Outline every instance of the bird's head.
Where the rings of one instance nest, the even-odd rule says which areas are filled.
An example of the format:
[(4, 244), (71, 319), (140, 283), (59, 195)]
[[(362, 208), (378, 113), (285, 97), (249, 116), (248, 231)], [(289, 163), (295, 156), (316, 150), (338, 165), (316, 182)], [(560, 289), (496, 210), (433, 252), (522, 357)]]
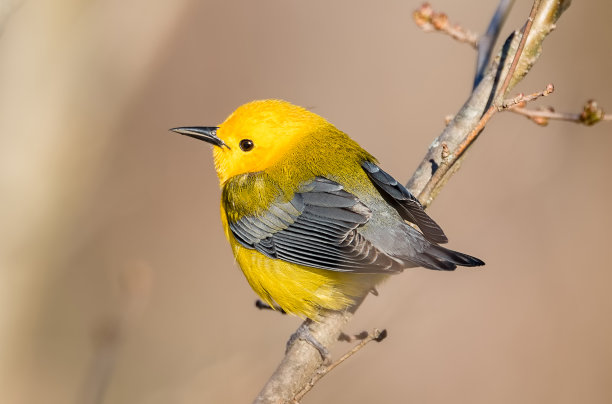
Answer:
[(172, 131), (213, 144), (215, 165), (221, 184), (233, 176), (245, 173), (262, 171), (275, 164), (294, 150), (306, 137), (315, 135), (330, 125), (325, 119), (303, 108), (281, 100), (262, 100), (248, 103), (239, 107), (218, 127), (183, 127), (171, 129)]

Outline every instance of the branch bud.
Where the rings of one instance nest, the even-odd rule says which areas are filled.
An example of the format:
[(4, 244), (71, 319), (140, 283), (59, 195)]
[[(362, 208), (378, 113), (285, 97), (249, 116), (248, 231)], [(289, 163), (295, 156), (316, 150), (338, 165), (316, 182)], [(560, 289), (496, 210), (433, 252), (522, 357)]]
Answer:
[(582, 113), (580, 115), (580, 122), (588, 126), (593, 125), (598, 122), (602, 119), (604, 115), (604, 111), (599, 107), (598, 103), (594, 100), (589, 100), (584, 106)]

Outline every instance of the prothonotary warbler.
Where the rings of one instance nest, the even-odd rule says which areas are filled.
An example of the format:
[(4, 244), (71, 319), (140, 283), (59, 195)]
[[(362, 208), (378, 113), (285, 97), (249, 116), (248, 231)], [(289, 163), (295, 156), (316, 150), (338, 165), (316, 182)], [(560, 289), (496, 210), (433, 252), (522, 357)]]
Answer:
[[(305, 109), (280, 100), (252, 101), (238, 108), (218, 127), (179, 127), (171, 130), (212, 144), (215, 164), (221, 187), (221, 220), (236, 260), (254, 291), (269, 305), (316, 321), (325, 310), (345, 310), (390, 275), (411, 267), (422, 267), (438, 270), (453, 270), (458, 266), (472, 267), (485, 264), (480, 259), (442, 247), (447, 238), (442, 230), (425, 212), (418, 200), (403, 186), (378, 166), (378, 161), (347, 135), (321, 117)], [(408, 223), (418, 226), (419, 232)]]

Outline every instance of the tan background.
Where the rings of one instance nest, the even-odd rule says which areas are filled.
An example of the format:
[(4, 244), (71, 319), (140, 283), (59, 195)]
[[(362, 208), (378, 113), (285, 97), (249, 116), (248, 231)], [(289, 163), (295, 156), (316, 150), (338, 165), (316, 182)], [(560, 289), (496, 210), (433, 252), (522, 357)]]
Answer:
[[(219, 193), (209, 146), (167, 132), (171, 126), (219, 124), (236, 106), (253, 99), (279, 97), (311, 108), (347, 132), (380, 159), (384, 168), (405, 182), (431, 141), (443, 128), (443, 116), (456, 112), (470, 90), (475, 56), (474, 50), (440, 35), (421, 33), (410, 20), (418, 1), (297, 1), (293, 0), (175, 1), (118, 0), (41, 2), (26, 0), (4, 24), (0, 38), (0, 184), (2, 193), (0, 255), (0, 403), (14, 403), (109, 403), (245, 403), (253, 398), (280, 360), (286, 339), (300, 320), (254, 309), (255, 296), (236, 267), (217, 218)], [(445, 273), (412, 269), (383, 285), (380, 297), (368, 298), (347, 332), (385, 326), (391, 335), (384, 343), (370, 346), (319, 383), (304, 403), (612, 403), (612, 279), (610, 233), (612, 226), (612, 122), (591, 128), (556, 122), (543, 129), (520, 117), (507, 113), (496, 116), (430, 211), (451, 238), (450, 246), (485, 259), (486, 268)], [(566, 111), (577, 111), (587, 98), (595, 98), (612, 112), (612, 6), (607, 1), (575, 1), (546, 42), (544, 56), (517, 91), (532, 92), (554, 82), (557, 92), (542, 102)], [(482, 33), (497, 2), (438, 0), (433, 5), (469, 27)], [(521, 25), (530, 8), (529, 0), (517, 1), (504, 33)]]

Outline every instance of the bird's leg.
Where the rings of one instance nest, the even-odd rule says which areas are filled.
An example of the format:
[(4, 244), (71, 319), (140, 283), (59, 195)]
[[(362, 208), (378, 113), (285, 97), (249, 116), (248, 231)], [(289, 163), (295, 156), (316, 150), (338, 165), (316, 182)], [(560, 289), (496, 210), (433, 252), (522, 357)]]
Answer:
[(258, 309), (263, 310), (272, 310), (280, 312), (280, 314), (286, 314), (286, 312), (279, 306), (271, 306), (268, 304), (259, 299), (257, 299), (255, 303), (255, 305)]
[(294, 345), (297, 340), (301, 340), (307, 342), (315, 348), (320, 354), (322, 358), (324, 363), (329, 363), (331, 360), (331, 356), (329, 352), (326, 347), (322, 344), (314, 337), (310, 331), (309, 326), (313, 321), (307, 318), (298, 328), (295, 333), (292, 334), (287, 343), (286, 348), (286, 353)]

